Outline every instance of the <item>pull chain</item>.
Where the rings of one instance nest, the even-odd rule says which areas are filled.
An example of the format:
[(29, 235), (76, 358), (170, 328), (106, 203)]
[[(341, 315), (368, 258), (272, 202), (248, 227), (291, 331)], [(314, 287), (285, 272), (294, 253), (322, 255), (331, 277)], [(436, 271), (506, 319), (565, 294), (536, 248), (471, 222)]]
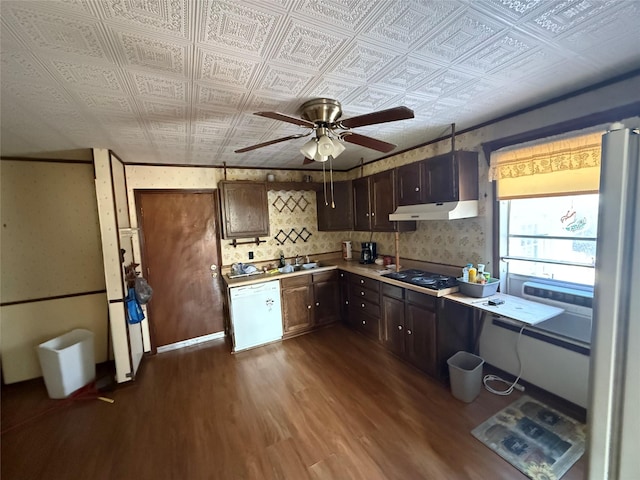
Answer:
[(334, 193), (333, 175), (332, 168), (332, 163), (333, 157), (329, 155), (330, 167), (330, 178), (331, 196), (331, 200), (332, 200), (331, 204), (331, 208), (335, 210)]
[(323, 182), (324, 194), (325, 206), (328, 206), (327, 198), (327, 194), (326, 177), (325, 165), (323, 162)]

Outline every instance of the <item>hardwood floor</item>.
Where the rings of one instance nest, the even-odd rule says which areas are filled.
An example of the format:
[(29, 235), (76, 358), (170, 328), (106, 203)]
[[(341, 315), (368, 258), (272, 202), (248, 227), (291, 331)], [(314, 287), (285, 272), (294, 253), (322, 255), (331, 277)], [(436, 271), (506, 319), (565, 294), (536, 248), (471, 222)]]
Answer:
[[(485, 391), (470, 405), (452, 398), (448, 388), (396, 359), (377, 344), (339, 325), (308, 334), (232, 356), (222, 340), (146, 358), (135, 383), (104, 395), (115, 399), (114, 405), (95, 400), (77, 401), (3, 433), (1, 440), (2, 480), (23, 479), (296, 479), (523, 479), (527, 478), (469, 434), (474, 427), (517, 398), (518, 393), (508, 397), (495, 396)], [(41, 380), (2, 387), (2, 430), (61, 402), (48, 399)], [(562, 479), (575, 480), (583, 477), (584, 456)]]

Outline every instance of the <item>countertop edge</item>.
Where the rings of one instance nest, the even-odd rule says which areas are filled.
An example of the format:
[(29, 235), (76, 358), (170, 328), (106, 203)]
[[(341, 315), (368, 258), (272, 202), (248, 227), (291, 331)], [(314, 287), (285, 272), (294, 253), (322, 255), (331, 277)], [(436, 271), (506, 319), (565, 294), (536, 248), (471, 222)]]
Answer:
[(246, 277), (231, 279), (225, 276), (223, 277), (228, 288), (238, 287), (298, 276), (339, 269), (344, 271), (378, 280), (388, 284), (400, 287), (436, 297), (446, 297), (447, 294), (458, 292), (457, 286), (440, 292), (433, 290), (384, 277), (383, 273), (389, 273), (393, 271), (375, 264), (361, 264), (356, 261), (349, 261), (341, 259), (332, 259), (323, 261), (324, 265), (316, 268), (289, 273), (267, 274), (268, 273)]

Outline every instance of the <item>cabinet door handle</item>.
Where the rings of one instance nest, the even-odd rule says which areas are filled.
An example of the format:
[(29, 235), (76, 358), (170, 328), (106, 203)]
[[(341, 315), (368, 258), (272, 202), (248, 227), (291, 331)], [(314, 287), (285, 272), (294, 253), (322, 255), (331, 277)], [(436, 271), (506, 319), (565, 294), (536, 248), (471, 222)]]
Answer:
[(311, 309), (311, 305), (308, 305), (307, 308), (310, 309)]
[(365, 216), (368, 217), (369, 217), (369, 213), (366, 213)]
[(411, 330), (407, 330), (407, 334), (410, 335), (412, 334), (412, 331)]
[(375, 216), (375, 212), (372, 212), (371, 215), (372, 217)]
[(403, 327), (400, 325), (398, 325), (398, 330), (400, 330), (401, 331)]
[(349, 305), (349, 301), (347, 299), (345, 302), (345, 305)]
[(361, 279), (360, 282), (362, 284), (366, 283), (365, 282), (365, 281)]
[(364, 296), (365, 294), (365, 292), (363, 291), (361, 291), (361, 296)]
[(362, 322), (363, 325), (366, 325), (366, 321), (364, 319)]
[(318, 306), (321, 304), (318, 302), (317, 301), (315, 305)]
[(365, 308), (365, 304), (363, 302), (361, 305), (362, 308)]
[(419, 187), (415, 187), (415, 191), (418, 192), (420, 191), (420, 188)]

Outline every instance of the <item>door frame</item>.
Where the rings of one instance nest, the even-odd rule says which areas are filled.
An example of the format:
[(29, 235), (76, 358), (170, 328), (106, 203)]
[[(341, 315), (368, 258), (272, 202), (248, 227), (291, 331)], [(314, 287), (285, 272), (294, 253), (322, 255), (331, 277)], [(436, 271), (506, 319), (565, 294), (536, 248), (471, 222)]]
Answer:
[[(139, 227), (139, 233), (138, 237), (141, 257), (141, 269), (148, 278), (145, 239), (143, 228), (141, 203), (140, 196), (144, 194), (190, 193), (195, 194), (204, 193), (213, 195), (213, 203), (214, 217), (213, 221), (217, 244), (216, 253), (219, 260), (217, 280), (221, 287), (223, 303), (222, 310), (225, 337), (228, 335), (227, 304), (227, 298), (222, 283), (222, 276), (220, 272), (222, 264), (221, 241), (221, 222), (220, 197), (217, 188), (204, 188), (196, 189), (186, 188), (182, 189), (172, 188), (154, 188), (150, 189), (140, 188), (133, 189), (136, 215), (136, 222)], [(152, 319), (148, 317), (149, 334), (151, 346), (150, 354), (157, 355), (157, 346), (155, 325)]]

